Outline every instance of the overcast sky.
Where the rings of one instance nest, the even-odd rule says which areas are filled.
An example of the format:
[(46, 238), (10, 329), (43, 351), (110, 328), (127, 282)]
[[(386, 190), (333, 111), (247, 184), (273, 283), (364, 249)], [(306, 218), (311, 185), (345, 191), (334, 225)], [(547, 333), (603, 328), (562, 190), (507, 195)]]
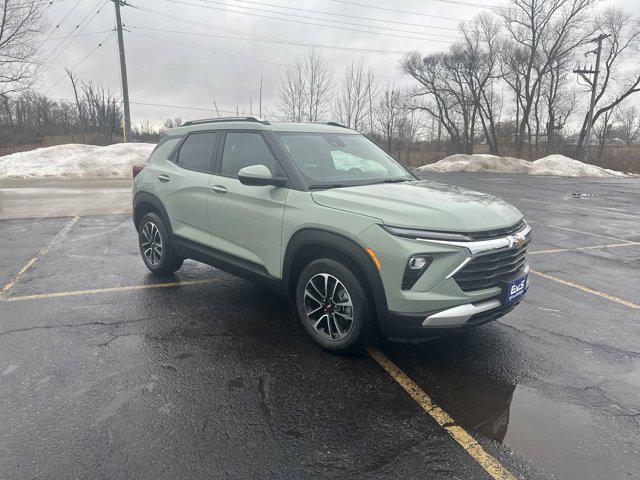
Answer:
[[(253, 114), (257, 116), (260, 79), (263, 75), (263, 113), (276, 113), (278, 87), (287, 65), (315, 44), (338, 77), (352, 61), (361, 58), (376, 74), (379, 82), (407, 86), (413, 82), (401, 74), (398, 65), (403, 52), (415, 50), (425, 53), (445, 50), (458, 34), (456, 28), (460, 21), (468, 21), (482, 10), (504, 4), (496, 0), (430, 0), (297, 0), (130, 0), (131, 7), (122, 7), (129, 86), (133, 124), (147, 119), (158, 125), (166, 118), (180, 116), (183, 120), (212, 116), (214, 99), (222, 115), (235, 114), (236, 108), (249, 115), (251, 98)], [(121, 89), (116, 35), (109, 32), (115, 25), (114, 4), (109, 0), (56, 0), (47, 10), (49, 26), (42, 39), (48, 38), (41, 53), (49, 65), (39, 81), (37, 88), (54, 98), (70, 98), (73, 92), (64, 72), (64, 67), (72, 67), (82, 61), (74, 70), (80, 79), (98, 81), (119, 94)], [(603, 5), (616, 5), (640, 15), (640, 0), (606, 0)], [(142, 103), (170, 105), (165, 107), (149, 106)], [(87, 56), (102, 41), (102, 46)]]

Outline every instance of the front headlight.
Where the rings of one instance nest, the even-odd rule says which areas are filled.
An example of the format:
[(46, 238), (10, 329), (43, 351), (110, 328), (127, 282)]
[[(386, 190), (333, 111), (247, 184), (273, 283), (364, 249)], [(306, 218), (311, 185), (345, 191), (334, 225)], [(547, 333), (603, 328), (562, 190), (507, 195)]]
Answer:
[(468, 242), (473, 240), (472, 238), (464, 234), (444, 232), (403, 228), (399, 227), (395, 227), (384, 225), (380, 226), (389, 233), (393, 235), (405, 238), (428, 240), (454, 241)]

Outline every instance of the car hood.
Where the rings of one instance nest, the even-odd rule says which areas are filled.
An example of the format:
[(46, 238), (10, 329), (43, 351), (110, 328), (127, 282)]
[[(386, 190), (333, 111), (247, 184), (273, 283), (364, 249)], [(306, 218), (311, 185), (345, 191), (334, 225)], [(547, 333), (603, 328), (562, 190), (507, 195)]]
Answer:
[(521, 212), (511, 205), (494, 196), (430, 181), (410, 181), (401, 183), (378, 184), (336, 188), (313, 192), (312, 195), (315, 202), (321, 205), (372, 217), (382, 220), (385, 224), (402, 227), (443, 231), (466, 232), (478, 231), (508, 227), (518, 222), (522, 217)]

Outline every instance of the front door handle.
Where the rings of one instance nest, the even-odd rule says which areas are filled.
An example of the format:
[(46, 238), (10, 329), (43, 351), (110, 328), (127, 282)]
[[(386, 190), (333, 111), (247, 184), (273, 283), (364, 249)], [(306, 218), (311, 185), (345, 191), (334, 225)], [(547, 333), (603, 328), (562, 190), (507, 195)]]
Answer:
[(171, 179), (170, 178), (169, 176), (165, 174), (162, 174), (158, 176), (158, 179), (162, 182), (167, 182)]
[(211, 190), (219, 194), (224, 194), (228, 192), (228, 189), (225, 187), (221, 185), (216, 185), (212, 187), (211, 186)]

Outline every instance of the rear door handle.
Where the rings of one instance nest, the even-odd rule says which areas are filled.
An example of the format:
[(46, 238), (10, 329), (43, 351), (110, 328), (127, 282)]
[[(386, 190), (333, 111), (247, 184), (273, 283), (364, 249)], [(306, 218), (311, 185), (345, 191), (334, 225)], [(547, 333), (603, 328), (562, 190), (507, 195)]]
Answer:
[(158, 176), (158, 179), (162, 182), (167, 182), (171, 179), (170, 178), (169, 176), (165, 174), (162, 174)]
[(228, 192), (228, 189), (225, 187), (221, 185), (216, 185), (212, 187), (211, 186), (211, 190), (219, 194), (224, 194)]

